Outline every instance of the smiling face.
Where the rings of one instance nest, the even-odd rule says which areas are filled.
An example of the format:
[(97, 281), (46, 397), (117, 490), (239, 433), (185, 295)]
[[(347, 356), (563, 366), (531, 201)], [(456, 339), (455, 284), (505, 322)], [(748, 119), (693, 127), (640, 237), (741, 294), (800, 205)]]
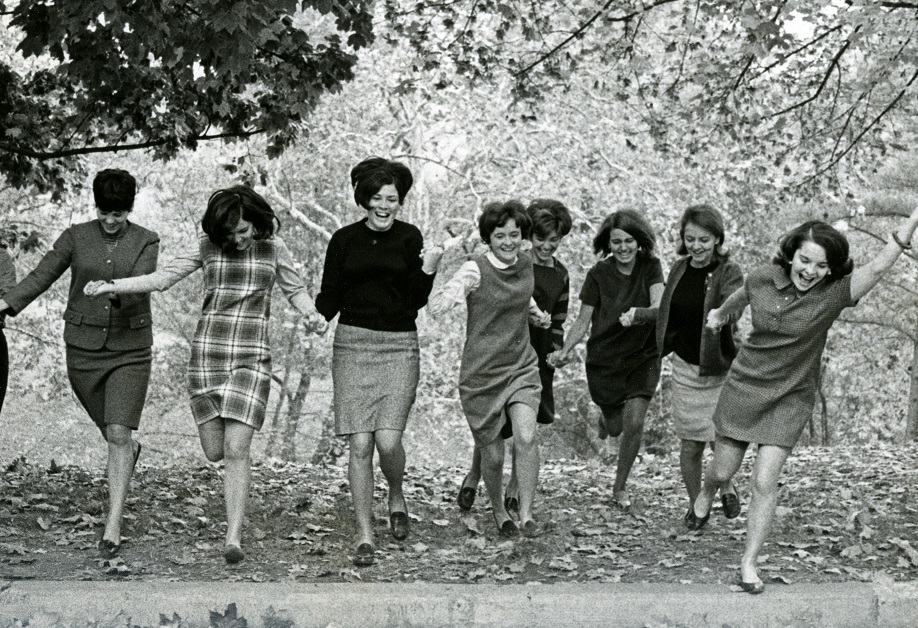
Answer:
[(620, 268), (629, 269), (633, 266), (639, 246), (637, 240), (627, 232), (620, 229), (611, 229), (609, 236), (609, 247), (612, 255), (615, 261)]
[(97, 209), (97, 217), (104, 231), (109, 234), (117, 234), (123, 229), (127, 221), (129, 211), (118, 211), (104, 212)]
[(243, 251), (250, 247), (254, 240), (255, 232), (253, 223), (240, 217), (235, 227), (229, 233), (228, 238), (235, 246), (238, 251)]
[(552, 231), (547, 234), (540, 235), (533, 233), (531, 238), (533, 254), (537, 264), (550, 266), (553, 265), (552, 257), (560, 244), (561, 238), (556, 231)]
[(805, 292), (814, 287), (828, 275), (829, 269), (825, 248), (809, 240), (802, 243), (800, 247), (795, 251), (790, 268), (790, 278), (795, 287), (801, 292)]
[(709, 231), (693, 223), (689, 222), (685, 227), (684, 231), (683, 240), (684, 245), (691, 257), (691, 265), (695, 267), (705, 267), (712, 261), (717, 243), (717, 239), (715, 235)]
[(518, 256), (522, 239), (522, 232), (513, 219), (509, 219), (504, 225), (496, 227), (490, 236), (489, 247), (497, 259), (506, 264), (510, 264), (514, 262)]
[(369, 203), (367, 226), (372, 230), (377, 231), (386, 231), (391, 227), (401, 207), (398, 192), (394, 184), (387, 184), (383, 186), (370, 198)]

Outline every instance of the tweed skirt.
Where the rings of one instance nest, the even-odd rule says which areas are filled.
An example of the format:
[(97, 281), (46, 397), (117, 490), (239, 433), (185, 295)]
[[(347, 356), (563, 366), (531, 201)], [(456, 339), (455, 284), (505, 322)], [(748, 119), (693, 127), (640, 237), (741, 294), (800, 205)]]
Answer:
[(150, 379), (152, 352), (150, 347), (131, 350), (111, 350), (103, 348), (98, 350), (83, 349), (72, 345), (66, 345), (66, 361), (68, 377), (75, 394), (93, 421), (104, 435), (108, 424), (124, 425), (134, 430), (138, 429)]
[(415, 400), (419, 378), (419, 351), (417, 331), (389, 332), (372, 330), (339, 324), (336, 329), (333, 347), (332, 369), (334, 396), (335, 428), (338, 435), (373, 432), (384, 429), (404, 431), (410, 410)]
[(672, 400), (674, 431), (680, 439), (704, 442), (714, 442), (715, 430), (712, 418), (717, 405), (721, 390), (726, 379), (726, 373), (718, 375), (704, 376), (699, 375), (699, 367), (688, 363), (673, 352), (672, 357)]

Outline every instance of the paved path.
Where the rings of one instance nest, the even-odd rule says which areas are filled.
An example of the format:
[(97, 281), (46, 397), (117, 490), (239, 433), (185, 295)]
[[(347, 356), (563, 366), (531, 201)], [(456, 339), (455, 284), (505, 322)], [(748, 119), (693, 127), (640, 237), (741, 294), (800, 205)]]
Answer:
[(874, 584), (771, 585), (763, 595), (751, 596), (716, 585), (626, 584), (485, 585), (396, 584), (202, 583), (157, 582), (98, 582), (0, 581), (0, 628), (28, 625), (37, 628), (88, 626), (160, 626), (160, 613), (171, 619), (176, 612), (187, 627), (210, 625), (210, 611), (224, 612), (229, 604), (235, 603), (239, 617), (246, 617), (248, 628), (375, 627), (460, 627), (497, 626), (504, 628), (632, 626), (639, 627), (771, 627), (798, 626), (915, 628), (918, 624), (918, 583)]

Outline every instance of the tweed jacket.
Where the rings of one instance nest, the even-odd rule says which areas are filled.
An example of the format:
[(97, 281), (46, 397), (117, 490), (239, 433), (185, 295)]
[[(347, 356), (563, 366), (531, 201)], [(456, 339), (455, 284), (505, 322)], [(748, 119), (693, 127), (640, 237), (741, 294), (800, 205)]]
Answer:
[(148, 274), (156, 270), (160, 237), (156, 233), (129, 222), (125, 227), (127, 230), (110, 254), (106, 245), (98, 219), (72, 226), (65, 230), (32, 272), (7, 292), (4, 298), (14, 316), (45, 291), (70, 267), (71, 277), (65, 320), (64, 339), (66, 344), (89, 350), (105, 348), (117, 351), (151, 347), (153, 338), (149, 294), (120, 295), (118, 300), (87, 297), (83, 292), (85, 285), (92, 280), (107, 280)]
[[(737, 354), (735, 338), (736, 325), (728, 325), (721, 328), (719, 336), (705, 327), (702, 331), (700, 353), (699, 375), (704, 376), (726, 373)], [(706, 321), (708, 312), (721, 306), (732, 293), (743, 286), (743, 276), (740, 267), (730, 260), (723, 260), (708, 275), (705, 282), (705, 295), (702, 321)], [(691, 258), (687, 256), (675, 262), (668, 278), (659, 308), (656, 331), (658, 348), (662, 357), (672, 352), (672, 339), (674, 335), (669, 319), (670, 306), (673, 294)]]

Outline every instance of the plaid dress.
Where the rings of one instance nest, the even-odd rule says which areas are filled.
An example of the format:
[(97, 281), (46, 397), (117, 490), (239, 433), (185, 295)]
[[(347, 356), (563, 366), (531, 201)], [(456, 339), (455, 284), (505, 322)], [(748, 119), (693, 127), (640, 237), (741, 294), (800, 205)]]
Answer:
[(270, 390), (271, 374), (271, 359), (268, 330), (272, 289), (276, 279), (277, 247), (273, 239), (255, 240), (248, 249), (225, 254), (203, 234), (199, 238), (205, 290), (202, 315), (195, 331), (188, 371), (188, 382), (192, 411), (198, 425), (218, 417), (237, 420), (258, 430), (263, 424)]

